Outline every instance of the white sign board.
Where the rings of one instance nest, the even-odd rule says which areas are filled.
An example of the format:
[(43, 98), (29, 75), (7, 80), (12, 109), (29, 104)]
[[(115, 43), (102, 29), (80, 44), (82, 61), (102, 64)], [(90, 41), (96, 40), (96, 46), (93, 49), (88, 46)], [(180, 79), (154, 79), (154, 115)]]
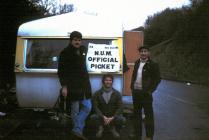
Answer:
[(117, 45), (98, 44), (89, 43), (88, 48), (87, 58), (86, 59), (87, 63), (87, 67), (88, 71), (93, 72), (119, 72), (120, 70), (120, 64), (119, 49)]

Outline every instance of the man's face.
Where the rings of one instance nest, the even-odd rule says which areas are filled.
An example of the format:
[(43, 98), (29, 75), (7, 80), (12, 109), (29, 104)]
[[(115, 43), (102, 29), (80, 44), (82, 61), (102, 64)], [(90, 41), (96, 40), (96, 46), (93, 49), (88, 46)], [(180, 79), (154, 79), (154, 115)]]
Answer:
[(103, 82), (105, 88), (111, 88), (113, 83), (112, 79), (110, 77), (106, 77), (104, 80), (104, 84)]
[(140, 54), (140, 58), (143, 60), (145, 60), (149, 58), (150, 54), (148, 50), (146, 49), (141, 49), (139, 53)]
[(80, 38), (76, 38), (76, 37), (72, 39), (71, 42), (72, 46), (76, 48), (80, 48), (81, 44), (81, 39)]

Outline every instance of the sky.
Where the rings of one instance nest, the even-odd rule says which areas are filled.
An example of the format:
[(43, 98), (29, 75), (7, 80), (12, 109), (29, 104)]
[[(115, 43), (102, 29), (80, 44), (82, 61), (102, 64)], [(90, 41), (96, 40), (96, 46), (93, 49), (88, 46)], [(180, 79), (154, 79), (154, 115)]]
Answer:
[(145, 20), (146, 20), (148, 16), (150, 16), (167, 8), (179, 8), (183, 6), (184, 5), (189, 5), (189, 0), (58, 0), (64, 3), (69, 3), (74, 4), (74, 7), (76, 11), (86, 11), (92, 13), (94, 13), (100, 15), (107, 15), (120, 19), (123, 24), (124, 28), (124, 29), (128, 30), (136, 28), (140, 26), (144, 26)]

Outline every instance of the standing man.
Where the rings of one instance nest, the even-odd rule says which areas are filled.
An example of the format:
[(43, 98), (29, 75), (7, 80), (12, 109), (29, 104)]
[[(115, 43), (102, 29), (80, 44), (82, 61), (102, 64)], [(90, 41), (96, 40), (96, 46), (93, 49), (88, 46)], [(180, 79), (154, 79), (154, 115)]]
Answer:
[(73, 125), (72, 134), (80, 138), (85, 140), (86, 139), (83, 135), (83, 129), (85, 125), (85, 121), (90, 112), (92, 107), (90, 97), (91, 99), (91, 87), (85, 61), (86, 57), (87, 49), (83, 46), (81, 46), (82, 35), (81, 33), (77, 31), (73, 31), (70, 35), (70, 41), (68, 46), (60, 53), (58, 67), (58, 74), (60, 82), (62, 87), (61, 92), (62, 94), (66, 99), (67, 95), (70, 99), (71, 105), (71, 115), (73, 123)]
[(144, 109), (145, 117), (146, 140), (153, 140), (154, 130), (154, 124), (153, 107), (152, 105), (153, 99), (152, 95), (155, 90), (160, 82), (161, 78), (160, 77), (160, 73), (159, 69), (158, 64), (154, 62), (150, 59), (150, 55), (149, 48), (146, 46), (142, 46), (138, 49), (139, 51), (139, 58), (135, 63), (133, 72), (132, 76), (131, 87), (133, 100), (134, 112), (134, 133), (129, 136), (137, 140), (141, 140), (142, 134), (142, 109)]
[(103, 134), (104, 128), (105, 127), (109, 128), (111, 132), (115, 138), (119, 138), (121, 136), (120, 135), (116, 130), (116, 126), (121, 126), (125, 123), (125, 119), (122, 115), (122, 97), (120, 93), (112, 87), (113, 81), (113, 76), (109, 74), (104, 74), (102, 80), (103, 85), (101, 89), (97, 91), (96, 92), (93, 97), (93, 105), (95, 113), (91, 116), (91, 120), (94, 120), (99, 128), (96, 134), (97, 139), (98, 138), (101, 138)]

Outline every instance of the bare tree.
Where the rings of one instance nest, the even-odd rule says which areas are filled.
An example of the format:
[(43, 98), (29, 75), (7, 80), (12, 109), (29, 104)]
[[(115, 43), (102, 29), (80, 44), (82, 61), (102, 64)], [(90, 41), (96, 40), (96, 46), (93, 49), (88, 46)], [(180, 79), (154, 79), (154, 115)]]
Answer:
[(58, 11), (58, 15), (59, 14), (65, 13), (72, 12), (74, 8), (73, 9), (73, 4), (66, 4), (62, 5), (59, 5)]
[(65, 13), (72, 12), (73, 10), (73, 4), (63, 4), (59, 1), (49, 0), (31, 0), (29, 0), (34, 2), (32, 3), (36, 3), (36, 5), (41, 9), (39, 10), (43, 11), (44, 15), (55, 15)]

